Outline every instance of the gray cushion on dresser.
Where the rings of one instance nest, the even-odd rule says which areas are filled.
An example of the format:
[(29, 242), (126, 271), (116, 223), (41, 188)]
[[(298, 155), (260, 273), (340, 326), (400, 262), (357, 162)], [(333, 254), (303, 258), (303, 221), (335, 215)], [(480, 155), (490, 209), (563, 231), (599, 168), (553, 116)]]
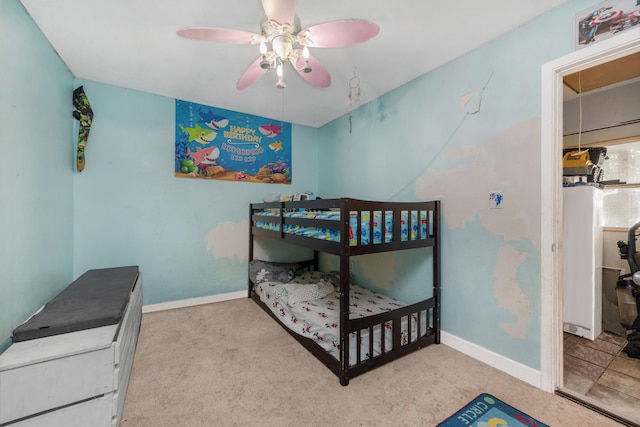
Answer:
[(129, 300), (129, 296), (135, 283), (138, 272), (138, 266), (109, 268), (89, 270), (77, 279), (44, 306), (44, 308), (13, 331), (12, 341), (17, 342), (110, 325), (119, 323), (124, 313)]

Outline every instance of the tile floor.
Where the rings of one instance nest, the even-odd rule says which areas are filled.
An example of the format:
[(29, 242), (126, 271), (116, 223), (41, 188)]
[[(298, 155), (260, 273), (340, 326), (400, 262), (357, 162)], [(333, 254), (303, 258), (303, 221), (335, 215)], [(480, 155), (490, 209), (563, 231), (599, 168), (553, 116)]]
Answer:
[(583, 395), (601, 404), (601, 408), (640, 425), (640, 359), (632, 358), (622, 351), (627, 342), (625, 338), (605, 331), (594, 341), (566, 333), (564, 335), (564, 387), (578, 394)]

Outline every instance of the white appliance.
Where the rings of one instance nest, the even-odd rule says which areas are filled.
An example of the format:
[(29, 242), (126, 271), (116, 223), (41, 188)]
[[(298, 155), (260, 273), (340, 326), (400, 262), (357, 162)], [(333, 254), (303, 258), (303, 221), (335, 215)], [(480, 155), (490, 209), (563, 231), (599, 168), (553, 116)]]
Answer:
[(563, 187), (563, 237), (562, 246), (563, 272), (563, 331), (594, 340), (602, 333), (602, 292), (603, 244), (601, 220), (602, 210), (602, 191), (591, 185)]

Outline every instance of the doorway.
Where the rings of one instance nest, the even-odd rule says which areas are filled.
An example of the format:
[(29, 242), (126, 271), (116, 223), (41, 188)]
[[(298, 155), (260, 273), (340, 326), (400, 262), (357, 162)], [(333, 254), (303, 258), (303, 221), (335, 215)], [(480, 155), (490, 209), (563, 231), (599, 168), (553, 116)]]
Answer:
[(541, 357), (541, 388), (553, 393), (563, 387), (563, 306), (561, 282), (562, 272), (562, 168), (561, 164), (563, 109), (563, 77), (581, 71), (636, 53), (640, 51), (640, 28), (626, 32), (543, 65), (542, 70), (542, 91), (541, 166), (541, 221), (541, 312), (542, 316)]

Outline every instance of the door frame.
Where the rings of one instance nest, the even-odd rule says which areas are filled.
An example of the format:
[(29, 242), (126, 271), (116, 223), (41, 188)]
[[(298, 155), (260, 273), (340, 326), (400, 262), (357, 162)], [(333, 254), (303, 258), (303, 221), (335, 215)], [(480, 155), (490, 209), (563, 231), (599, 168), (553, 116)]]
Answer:
[(563, 386), (563, 355), (562, 340), (563, 336), (562, 317), (563, 313), (562, 296), (562, 166), (561, 162), (563, 121), (563, 76), (570, 74), (635, 53), (640, 51), (640, 27), (628, 30), (623, 33), (584, 48), (542, 65), (541, 106), (541, 274), (541, 365), (540, 388), (551, 393)]

